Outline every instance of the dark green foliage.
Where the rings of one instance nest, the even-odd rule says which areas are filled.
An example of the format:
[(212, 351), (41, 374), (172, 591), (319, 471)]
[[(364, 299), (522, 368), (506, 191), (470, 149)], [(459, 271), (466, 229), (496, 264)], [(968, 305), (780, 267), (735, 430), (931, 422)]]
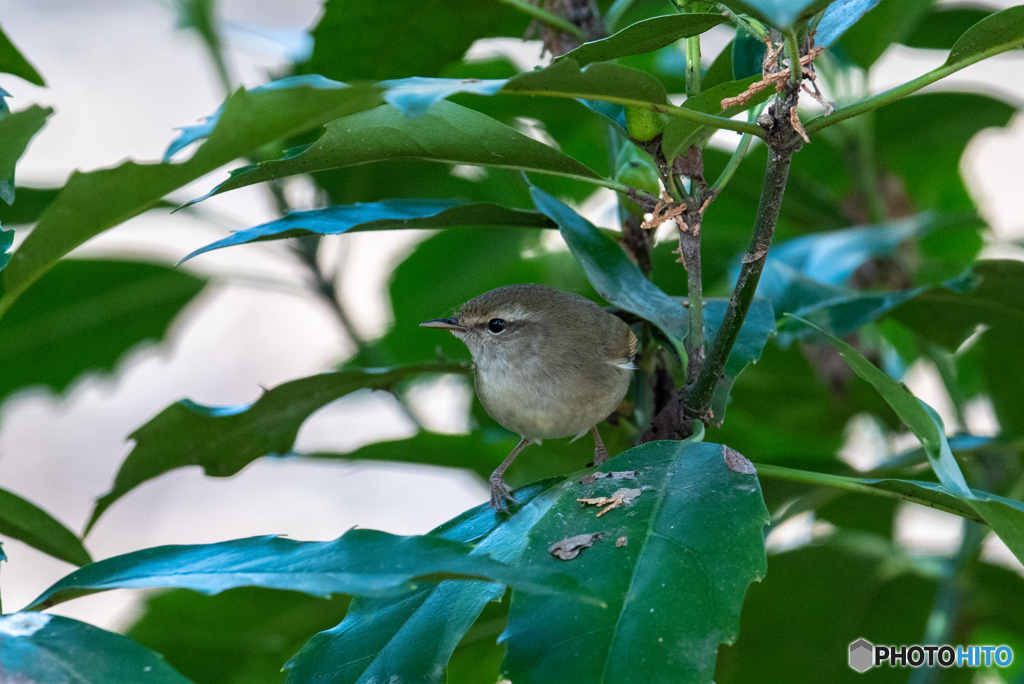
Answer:
[(40, 385), (61, 392), (82, 374), (92, 371), (111, 371), (119, 359), (130, 349), (143, 342), (162, 340), (177, 315), (205, 286), (205, 281), (180, 270), (139, 262), (68, 260), (60, 263), (30, 288), (0, 321), (0, 363), (5, 369), (0, 378), (0, 401), (18, 389)]
[[(609, 35), (574, 47), (557, 29), (566, 2), (326, 0), (315, 28), (313, 54), (274, 82), (235, 92), (207, 120), (182, 129), (162, 161), (74, 173), (62, 189), (14, 188), (15, 166), (51, 111), (38, 105), (0, 114), (0, 359), (0, 399), (34, 385), (60, 393), (89, 372), (108, 372), (138, 345), (161, 340), (205, 282), (183, 271), (143, 263), (66, 260), (72, 249), (150, 208), (172, 206), (168, 194), (238, 159), (245, 162), (209, 194), (260, 183), (274, 197), (281, 218), (240, 230), (189, 255), (248, 242), (302, 238), (287, 249), (307, 271), (311, 297), (328, 300), (359, 351), (335, 367), (267, 389), (250, 404), (220, 408), (179, 400), (132, 432), (133, 447), (89, 522), (141, 483), (187, 465), (227, 478), (262, 457), (410, 463), (468, 470), (485, 479), (519, 441), (471, 401), (465, 434), (441, 434), (419, 425), (411, 438), (365, 444), (347, 453), (293, 454), (298, 429), (320, 408), (359, 391), (389, 391), (416, 421), (416, 383), (444, 374), (469, 387), (468, 347), (448, 332), (419, 328), (487, 290), (514, 283), (541, 283), (587, 296), (627, 322), (639, 340), (633, 381), (620, 407), (597, 426), (613, 458), (595, 471), (590, 439), (530, 445), (506, 474), (519, 489), (507, 515), (483, 503), (424, 535), (405, 537), (356, 528), (335, 541), (298, 542), (277, 536), (144, 549), (93, 563), (74, 533), (18, 495), (0, 489), (0, 532), (80, 567), (33, 602), (35, 609), (112, 588), (179, 587), (152, 598), (127, 638), (38, 612), (0, 616), (0, 680), (15, 682), (258, 684), (421, 682), (435, 684), (671, 682), (677, 684), (855, 681), (845, 659), (850, 641), (1024, 645), (1020, 576), (981, 561), (981, 542), (990, 531), (1024, 560), (1023, 402), (1024, 266), (1015, 261), (976, 261), (990, 231), (958, 171), (965, 150), (979, 131), (1009, 125), (1018, 107), (995, 96), (947, 87), (912, 93), (977, 61), (1024, 46), (1024, 10), (882, 0), (727, 0), (725, 4), (598, 0)], [(395, 264), (387, 284), (394, 322), (378, 339), (359, 340), (344, 308), (356, 291), (324, 265), (347, 232), (432, 229)], [(788, 108), (784, 81), (723, 110), (722, 99), (739, 96), (802, 49), (811, 30), (828, 53), (816, 59), (817, 77), (842, 107), (826, 116)], [(872, 66), (894, 44), (950, 52), (943, 66), (908, 83), (858, 102)], [(964, 519), (964, 538), (952, 557), (909, 548), (898, 532), (906, 506), (920, 505)], [(465, 52), (481, 38), (522, 36), (527, 28), (557, 54), (547, 66), (522, 73), (508, 56), (468, 62)], [(231, 90), (214, 0), (179, 0), (181, 26), (199, 33), (225, 86)], [(942, 419), (900, 382), (910, 364), (936, 368), (961, 432), (948, 437)], [(721, 338), (737, 341), (708, 354), (728, 314), (737, 273), (752, 274), (765, 261), (749, 312)], [(677, 217), (700, 241), (702, 294), (697, 293), (691, 251), (681, 265), (675, 232), (643, 219)], [(871, 437), (882, 460), (866, 473), (855, 470), (836, 454)], [(41, 84), (36, 71), (0, 36), (0, 70)], [(702, 32), (734, 31), (723, 53), (693, 69)], [(312, 211), (293, 211), (291, 177), (310, 176), (319, 188)], [(771, 555), (784, 527), (807, 515), (814, 537)], [(971, 435), (973, 401), (990, 402), (999, 422), (995, 434)], [(737, 154), (707, 145), (725, 126), (747, 135)], [(665, 417), (677, 440), (640, 443), (655, 417)], [(789, 37), (775, 63), (764, 64), (766, 27)], [(896, 454), (884, 439), (909, 428), (922, 447)], [(770, 119), (728, 121), (772, 97)], [(576, 24), (602, 35), (591, 7), (577, 3)], [(698, 300), (703, 308), (703, 353), (689, 324)], [(882, 667), (868, 677), (905, 682), (908, 671)], [(973, 671), (939, 671), (939, 682), (967, 682)], [(796, 142), (795, 117), (802, 119), (813, 144)], [(997, 674), (1014, 682), (1021, 666)], [(777, 173), (795, 146), (787, 176)]]

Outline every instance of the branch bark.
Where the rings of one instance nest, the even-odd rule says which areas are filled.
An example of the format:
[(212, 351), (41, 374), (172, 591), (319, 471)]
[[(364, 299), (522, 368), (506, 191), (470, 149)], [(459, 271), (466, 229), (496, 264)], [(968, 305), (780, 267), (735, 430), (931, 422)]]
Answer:
[(683, 389), (678, 391), (656, 417), (640, 441), (646, 442), (658, 439), (682, 439), (689, 436), (691, 419), (698, 419), (707, 425), (711, 419), (711, 406), (716, 388), (723, 377), (725, 366), (753, 299), (774, 233), (782, 202), (792, 156), (804, 142), (792, 124), (792, 115), (798, 101), (801, 83), (799, 79), (787, 81), (782, 93), (768, 110), (759, 117), (757, 123), (763, 131), (768, 148), (768, 158), (763, 186), (749, 247), (743, 258), (740, 274), (718, 333), (696, 377)]

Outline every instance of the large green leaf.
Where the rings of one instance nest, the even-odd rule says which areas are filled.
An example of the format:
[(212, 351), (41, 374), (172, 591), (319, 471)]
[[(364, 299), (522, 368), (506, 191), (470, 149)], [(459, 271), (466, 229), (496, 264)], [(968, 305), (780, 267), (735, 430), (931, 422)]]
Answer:
[[(501, 79), (459, 78), (428, 78), (414, 77), (379, 82), (377, 86), (386, 89), (384, 99), (408, 116), (415, 117), (421, 116), (434, 104), (458, 94), (490, 96), (498, 93), (600, 101), (666, 104), (667, 98), (664, 86), (656, 79), (642, 71), (615, 64), (598, 63), (581, 66), (566, 56), (547, 67)], [(503, 111), (491, 111), (496, 119)], [(509, 107), (509, 103), (503, 103), (499, 110)]]
[[(288, 682), (304, 682), (328, 684), (368, 684), (379, 681), (440, 682), (447, 663), (458, 643), (474, 623), (488, 602), (501, 599), (506, 587), (494, 583), (448, 581), (424, 586), (413, 593), (397, 598), (355, 598), (344, 621), (336, 627), (313, 637), (288, 664)], [(515, 496), (520, 503), (511, 517), (497, 514), (486, 504), (469, 511), (432, 533), (442, 538), (476, 544), (475, 554), (487, 554), (504, 563), (515, 563), (526, 547), (528, 533), (548, 512), (571, 483), (537, 485), (516, 491)]]
[(168, 663), (187, 677), (202, 684), (281, 684), (284, 678), (280, 667), (313, 634), (337, 624), (344, 616), (349, 602), (345, 596), (323, 599), (293, 592), (247, 587), (229, 590), (215, 596), (207, 596), (187, 590), (172, 590), (148, 597), (144, 604), (143, 613), (127, 632), (127, 636), (142, 645), (162, 654)]
[(577, 582), (556, 570), (536, 568), (515, 568), (483, 554), (472, 554), (474, 546), (434, 536), (397, 536), (374, 530), (355, 528), (332, 542), (305, 542), (274, 536), (253, 537), (211, 544), (153, 547), (96, 562), (71, 573), (47, 589), (25, 609), (41, 610), (72, 599), (112, 589), (165, 587), (190, 589), (207, 594), (216, 594), (232, 588), (249, 586), (290, 590), (322, 597), (338, 594), (373, 596), (399, 595), (417, 589), (417, 579), (488, 579), (546, 594), (552, 592), (584, 597), (588, 594)]
[(901, 383), (891, 378), (868, 361), (853, 347), (839, 339), (818, 330), (833, 344), (855, 372), (874, 386), (922, 443), (933, 469), (940, 481), (951, 494), (959, 497), (979, 514), (1005, 543), (1018, 559), (1024, 561), (1024, 502), (1014, 500), (969, 488), (949, 447), (941, 418), (933, 409), (919, 400)]
[(67, 253), (93, 236), (151, 208), (166, 194), (241, 156), (249, 154), (267, 144), (321, 125), (333, 119), (377, 105), (380, 101), (379, 90), (366, 87), (340, 87), (337, 83), (332, 87), (312, 87), (305, 85), (289, 88), (265, 89), (254, 94), (240, 89), (227, 100), (211, 134), (188, 161), (180, 164), (158, 164), (127, 162), (117, 167), (85, 173), (75, 171), (55, 201), (47, 207), (35, 228), (18, 250), (2, 277), (5, 292), (0, 301), (0, 315), (7, 311), (17, 297)]
[(571, 59), (581, 66), (600, 61), (608, 61), (621, 57), (651, 52), (675, 43), (678, 39), (696, 36), (729, 20), (721, 14), (676, 14), (655, 17), (635, 23), (617, 32), (610, 37), (586, 43), (559, 58), (559, 60)]
[[(742, 80), (723, 83), (689, 98), (682, 104), (683, 108), (703, 113), (729, 118), (767, 100), (775, 92), (770, 88), (766, 88), (755, 95), (743, 105), (738, 105), (722, 110), (721, 101), (725, 98), (734, 97), (745, 91), (752, 83), (761, 79), (759, 74)], [(689, 120), (672, 116), (665, 124), (662, 146), (667, 160), (672, 161), (677, 155), (686, 155), (692, 145), (703, 146), (717, 129), (701, 125)]]
[(45, 87), (45, 82), (38, 72), (15, 47), (2, 29), (0, 29), (0, 72), (7, 73), (17, 76), (35, 85)]
[(0, 401), (20, 388), (41, 385), (60, 392), (84, 373), (92, 371), (110, 371), (127, 351), (140, 343), (162, 340), (179, 312), (205, 287), (205, 281), (183, 271), (140, 262), (64, 260), (30, 287), (0, 322), (0, 366), (5, 370), (0, 376)]
[(255, 403), (225, 407), (208, 407), (184, 399), (170, 406), (129, 436), (137, 442), (120, 467), (111, 490), (98, 500), (89, 521), (87, 532), (110, 505), (139, 484), (174, 469), (191, 465), (202, 466), (206, 475), (222, 477), (233, 475), (256, 459), (266, 455), (284, 455), (290, 452), (302, 423), (314, 412), (333, 401), (359, 389), (388, 389), (402, 380), (428, 373), (466, 373), (465, 367), (452, 364), (433, 364), (391, 369), (355, 370), (321, 374), (288, 382), (266, 391)]
[(1024, 46), (1024, 6), (1018, 5), (997, 12), (983, 19), (973, 26), (958, 39), (951, 50), (944, 65), (951, 66), (963, 62), (974, 62), (989, 56)]
[(183, 261), (212, 250), (234, 245), (260, 241), (281, 239), (313, 234), (333, 235), (351, 232), (404, 229), (431, 229), (455, 227), (493, 227), (498, 226), (552, 228), (557, 226), (541, 213), (509, 208), (489, 203), (472, 203), (461, 200), (400, 199), (369, 203), (334, 206), (323, 209), (290, 213), (280, 219), (240, 231), (192, 252)]
[[(749, 583), (764, 576), (766, 565), (761, 529), (768, 520), (756, 475), (734, 471), (728, 463), (742, 470), (746, 460), (722, 445), (688, 442), (650, 442), (611, 459), (602, 471), (639, 471), (635, 480), (600, 479), (589, 485), (574, 483), (530, 534), (523, 567), (558, 569), (576, 578), (609, 605), (600, 609), (515, 589), (504, 639), (508, 647), (504, 675), (518, 684), (549, 682), (711, 682), (718, 644), (735, 641), (743, 597)], [(640, 491), (629, 507), (619, 507), (596, 519), (594, 507), (580, 507), (577, 498), (611, 496), (621, 487)], [(571, 560), (555, 559), (548, 547), (579, 534), (601, 533), (600, 540)]]
[(641, 71), (616, 64), (596, 63), (581, 67), (572, 59), (564, 57), (547, 68), (524, 73), (510, 79), (500, 92), (578, 99), (618, 101), (627, 100), (642, 103), (664, 104), (666, 100), (664, 86), (656, 79)]
[(386, 3), (368, 3), (350, 0), (330, 0), (324, 4), (323, 13), (312, 33), (315, 43), (309, 61), (299, 66), (306, 73), (314, 73), (340, 80), (377, 80), (410, 76), (437, 76), (446, 66), (459, 60), (476, 39), (497, 35), (521, 35), (528, 20), (509, 8), (493, 1), (465, 0), (391, 0)]
[(440, 101), (431, 107), (429, 112), (417, 118), (408, 118), (392, 105), (386, 105), (335, 120), (326, 126), (326, 133), (315, 143), (296, 154), (234, 171), (230, 179), (216, 187), (207, 197), (256, 183), (301, 173), (307, 173), (392, 159), (423, 159), (437, 162), (510, 168), (571, 177), (598, 178), (593, 171), (560, 152), (478, 112), (446, 101)]
[(15, 613), (0, 616), (0, 677), (13, 684), (72, 682), (76, 684), (191, 684), (191, 682), (165, 663), (160, 655), (140, 646), (130, 639), (69, 618), (40, 613)]
[(615, 242), (601, 233), (594, 225), (567, 206), (539, 188), (533, 187), (530, 194), (539, 210), (559, 225), (562, 235), (598, 293), (609, 303), (641, 316), (655, 325), (674, 343), (683, 358), (682, 342), (685, 337), (687, 316), (685, 309), (650, 282)]
[(0, 118), (0, 198), (9, 205), (15, 202), (15, 167), (18, 160), (24, 152), (33, 136), (45, 125), (47, 119), (54, 110), (33, 105), (27, 109), (13, 113), (7, 113)]
[(0, 489), (0, 534), (19, 540), (45, 553), (78, 566), (90, 563), (92, 559), (76, 535), (42, 509), (28, 501), (8, 491)]

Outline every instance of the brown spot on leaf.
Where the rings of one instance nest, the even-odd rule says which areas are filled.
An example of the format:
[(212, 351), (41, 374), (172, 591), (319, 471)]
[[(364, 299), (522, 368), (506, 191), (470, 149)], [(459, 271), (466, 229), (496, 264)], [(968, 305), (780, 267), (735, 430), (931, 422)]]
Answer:
[(727, 466), (734, 471), (745, 474), (756, 474), (756, 470), (753, 464), (741, 454), (727, 446), (722, 446), (724, 460)]
[(571, 560), (577, 557), (582, 550), (590, 547), (602, 537), (606, 533), (602, 532), (596, 533), (586, 533), (566, 538), (550, 546), (548, 550), (550, 554), (557, 558), (564, 560)]

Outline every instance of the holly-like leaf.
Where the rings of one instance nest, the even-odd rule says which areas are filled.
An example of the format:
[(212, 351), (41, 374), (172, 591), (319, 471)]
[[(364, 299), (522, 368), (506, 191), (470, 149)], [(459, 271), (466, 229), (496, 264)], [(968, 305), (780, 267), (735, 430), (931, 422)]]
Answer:
[(242, 168), (233, 172), (231, 178), (215, 188), (207, 197), (256, 183), (302, 173), (307, 173), (391, 159), (419, 159), (454, 164), (465, 164), (517, 169), (576, 178), (599, 178), (590, 169), (560, 152), (478, 112), (446, 101), (441, 101), (432, 106), (428, 113), (416, 118), (408, 118), (393, 106), (387, 105), (335, 120), (326, 126), (326, 133), (316, 142), (298, 152), (280, 159)]
[(406, 229), (433, 229), (455, 227), (494, 227), (498, 226), (548, 228), (556, 228), (552, 221), (540, 213), (509, 208), (489, 203), (471, 203), (463, 200), (427, 199), (398, 199), (378, 202), (334, 206), (316, 210), (292, 212), (277, 220), (240, 231), (192, 252), (182, 262), (209, 251), (229, 246), (267, 240), (275, 240), (314, 234), (335, 235), (349, 232)]
[(78, 566), (90, 563), (92, 559), (76, 535), (38, 506), (6, 490), (0, 489), (0, 534), (19, 540), (47, 554)]
[(144, 342), (162, 340), (177, 316), (199, 293), (206, 284), (204, 280), (183, 271), (153, 264), (98, 260), (65, 260), (37, 281), (0, 321), (0, 366), (5, 370), (0, 376), (0, 402), (19, 388), (42, 385), (58, 392), (63, 391), (77, 378), (90, 371), (111, 371), (128, 350)]
[[(719, 643), (731, 643), (738, 634), (740, 609), (748, 584), (763, 577), (766, 569), (762, 529), (768, 518), (757, 479), (745, 458), (719, 444), (663, 441), (641, 445), (610, 460), (600, 471), (638, 471), (634, 480), (598, 479), (585, 486), (576, 481), (530, 533), (522, 567), (557, 569), (572, 576), (609, 605), (601, 609), (515, 589), (504, 639), (508, 647), (503, 676), (517, 683), (642, 681), (681, 684), (711, 681)], [(621, 496), (623, 487), (629, 489), (630, 503), (611, 508), (598, 519), (595, 506), (581, 506), (577, 499)], [(591, 535), (591, 545), (570, 560), (557, 559), (552, 553), (577, 535)]]
[(621, 57), (652, 52), (672, 44), (680, 39), (699, 35), (729, 20), (721, 14), (708, 14), (692, 13), (664, 15), (643, 20), (626, 27), (607, 38), (588, 42), (563, 55), (559, 60), (572, 59), (581, 67), (594, 62), (608, 61)]
[(211, 134), (188, 161), (180, 164), (158, 164), (127, 162), (114, 168), (73, 174), (56, 199), (47, 207), (36, 226), (19, 248), (12, 262), (1, 274), (5, 291), (0, 301), (0, 315), (7, 311), (16, 299), (63, 256), (90, 238), (151, 208), (166, 194), (241, 156), (249, 154), (267, 144), (316, 127), (341, 116), (375, 106), (381, 101), (378, 89), (369, 87), (319, 88), (304, 85), (290, 88), (268, 89), (255, 93), (239, 90), (228, 99)]
[(13, 44), (2, 29), (0, 29), (0, 72), (7, 73), (17, 76), (37, 86), (45, 87), (45, 83), (42, 77)]
[(154, 547), (98, 561), (71, 573), (48, 588), (25, 609), (38, 611), (78, 597), (114, 589), (183, 588), (214, 595), (231, 588), (252, 586), (296, 591), (319, 597), (341, 594), (372, 596), (398, 595), (417, 589), (417, 579), (488, 579), (546, 594), (565, 592), (598, 603), (575, 581), (554, 569), (516, 568), (482, 554), (472, 554), (474, 546), (436, 536), (397, 536), (374, 530), (355, 528), (332, 542), (303, 542), (276, 536), (253, 537), (211, 544)]
[(0, 120), (0, 198), (10, 206), (15, 200), (15, 166), (32, 138), (45, 124), (47, 119), (54, 110), (34, 105), (24, 110), (4, 115)]
[(559, 225), (563, 237), (597, 292), (609, 303), (643, 317), (659, 328), (676, 346), (682, 358), (686, 358), (681, 344), (685, 338), (687, 317), (683, 307), (651, 283), (613, 240), (605, 236), (591, 223), (567, 206), (539, 188), (531, 187), (531, 195), (538, 209)]
[(0, 671), (7, 682), (74, 682), (78, 684), (191, 684), (191, 682), (168, 665), (159, 654), (144, 648), (128, 638), (69, 618), (41, 613), (15, 613), (0, 616)]
[[(426, 584), (413, 593), (396, 598), (355, 598), (344, 620), (337, 627), (314, 636), (286, 666), (289, 683), (341, 684), (382, 680), (438, 682), (453, 651), (488, 603), (500, 599), (506, 587), (495, 583), (446, 581)], [(548, 512), (570, 483), (549, 483), (518, 489), (514, 494), (518, 502), (511, 517), (497, 514), (486, 504), (469, 511), (431, 533), (441, 538), (476, 544), (473, 554), (489, 554), (498, 561), (515, 563), (526, 547), (528, 533)]]
[(359, 370), (325, 373), (284, 383), (265, 392), (255, 403), (228, 407), (208, 407), (184, 399), (170, 406), (129, 436), (137, 442), (117, 472), (112, 490), (97, 501), (86, 530), (88, 532), (105, 510), (119, 498), (138, 485), (171, 470), (191, 465), (201, 466), (208, 476), (225, 477), (234, 474), (256, 459), (266, 455), (284, 455), (290, 452), (302, 423), (314, 412), (331, 402), (359, 389), (388, 389), (400, 381), (426, 373), (465, 373), (464, 366), (434, 364), (391, 369)]

